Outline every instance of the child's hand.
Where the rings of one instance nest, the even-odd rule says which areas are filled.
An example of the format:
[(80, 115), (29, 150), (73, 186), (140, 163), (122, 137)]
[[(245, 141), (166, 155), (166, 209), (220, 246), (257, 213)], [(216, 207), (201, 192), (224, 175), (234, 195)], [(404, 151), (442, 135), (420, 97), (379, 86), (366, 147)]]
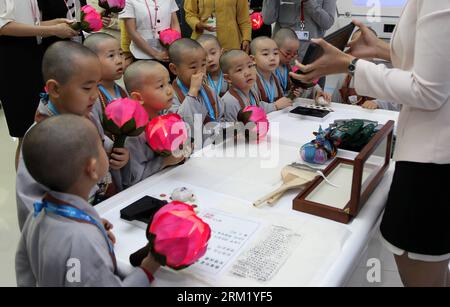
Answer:
[(330, 94), (323, 91), (317, 91), (315, 99), (316, 103), (319, 103), (317, 104), (322, 105), (319, 101), (320, 97), (324, 97), (323, 98), (327, 104), (330, 104), (332, 98)]
[(294, 88), (293, 91), (292, 91), (295, 98), (298, 98), (303, 94), (304, 90), (300, 88)]
[(102, 224), (104, 227), (107, 233), (108, 237), (112, 242), (114, 245), (116, 242), (116, 238), (114, 234), (112, 233), (111, 229), (113, 229), (113, 224), (111, 224), (107, 219), (103, 219), (103, 217), (101, 220)]
[(118, 170), (122, 168), (129, 162), (129, 158), (130, 158), (128, 149), (124, 148), (113, 148), (113, 150), (110, 157), (110, 168), (114, 170)]
[(378, 109), (379, 106), (378, 105), (375, 101), (371, 100), (369, 100), (363, 103), (362, 108), (367, 109), (373, 110)]
[(189, 92), (188, 94), (194, 96), (198, 96), (198, 91), (199, 93), (200, 89), (202, 86), (205, 75), (203, 72), (198, 72), (200, 73), (193, 74), (191, 78), (191, 82)]
[(149, 253), (146, 258), (144, 258), (140, 266), (140, 267), (153, 274), (159, 269), (160, 265), (153, 257), (150, 253)]
[(288, 107), (292, 106), (292, 100), (286, 97), (283, 97), (281, 98), (275, 102), (275, 105), (277, 110), (281, 110)]
[(101, 18), (103, 27), (106, 28), (110, 25), (112, 20), (111, 17), (107, 16), (104, 16)]

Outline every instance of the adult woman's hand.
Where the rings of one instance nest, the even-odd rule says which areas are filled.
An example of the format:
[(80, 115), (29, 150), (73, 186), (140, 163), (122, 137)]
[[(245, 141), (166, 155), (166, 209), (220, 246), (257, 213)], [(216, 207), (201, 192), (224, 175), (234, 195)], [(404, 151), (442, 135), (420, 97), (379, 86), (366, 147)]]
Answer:
[(325, 76), (333, 74), (346, 73), (349, 66), (355, 57), (351, 55), (345, 53), (328, 43), (322, 39), (312, 39), (312, 42), (318, 45), (322, 48), (324, 52), (322, 56), (317, 60), (313, 63), (308, 65), (303, 65), (296, 60), (296, 65), (303, 74), (298, 74), (291, 72), (289, 73), (292, 78), (299, 80), (305, 83), (312, 83), (313, 81)]
[(162, 52), (156, 51), (158, 52), (154, 52), (152, 55), (156, 60), (164, 62), (168, 62), (169, 60), (169, 55), (167, 51), (160, 51)]
[(61, 23), (51, 26), (51, 31), (52, 35), (56, 36), (62, 39), (72, 38), (73, 37), (79, 35), (79, 32), (72, 29), (68, 23), (64, 22), (65, 23)]
[(349, 49), (347, 52), (355, 57), (362, 58), (380, 58), (385, 60), (390, 61), (390, 49), (389, 45), (377, 37), (373, 31), (360, 21), (356, 20), (353, 20), (353, 23), (358, 27), (361, 32), (360, 36), (348, 44)]

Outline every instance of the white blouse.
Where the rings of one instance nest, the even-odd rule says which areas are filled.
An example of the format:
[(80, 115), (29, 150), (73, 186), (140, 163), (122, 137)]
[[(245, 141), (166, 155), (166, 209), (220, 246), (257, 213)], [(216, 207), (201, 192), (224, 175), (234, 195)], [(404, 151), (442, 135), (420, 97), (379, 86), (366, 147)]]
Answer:
[[(127, 0), (125, 9), (119, 15), (120, 19), (136, 19), (136, 30), (152, 47), (156, 47), (151, 44), (152, 40), (158, 40), (159, 38), (158, 32), (170, 28), (171, 24), (171, 17), (172, 13), (178, 11), (178, 7), (175, 0)], [(132, 40), (130, 47), (130, 50), (134, 57), (138, 59), (151, 59), (151, 57), (146, 53), (138, 48)], [(155, 9), (156, 5), (158, 9), (156, 13)]]
[(450, 46), (450, 0), (409, 0), (399, 21), (391, 42), (391, 53), (392, 63), (394, 68), (390, 69), (383, 65), (378, 65), (362, 60), (358, 61), (355, 76), (355, 88), (359, 94), (393, 102), (403, 105), (399, 118), (397, 132), (397, 141), (394, 157), (396, 161), (406, 161), (422, 163), (450, 164), (450, 58), (449, 54)]
[(0, 0), (0, 28), (13, 21), (19, 23), (31, 25), (39, 24), (40, 18), (40, 13), (38, 5), (36, 0)]

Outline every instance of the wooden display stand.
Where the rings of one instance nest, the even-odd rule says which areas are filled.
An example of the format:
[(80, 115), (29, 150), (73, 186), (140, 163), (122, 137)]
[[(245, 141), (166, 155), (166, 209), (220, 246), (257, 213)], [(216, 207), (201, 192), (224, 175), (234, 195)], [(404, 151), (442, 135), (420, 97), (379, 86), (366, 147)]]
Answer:
[(318, 176), (293, 201), (293, 209), (347, 224), (355, 217), (380, 182), (383, 176), (389, 167), (391, 158), (392, 145), (394, 126), (394, 121), (388, 121), (373, 137), (370, 141), (357, 156), (354, 161), (340, 158), (337, 158), (325, 169), (324, 174), (330, 181), (339, 186), (338, 188), (330, 185), (325, 182), (322, 177)]

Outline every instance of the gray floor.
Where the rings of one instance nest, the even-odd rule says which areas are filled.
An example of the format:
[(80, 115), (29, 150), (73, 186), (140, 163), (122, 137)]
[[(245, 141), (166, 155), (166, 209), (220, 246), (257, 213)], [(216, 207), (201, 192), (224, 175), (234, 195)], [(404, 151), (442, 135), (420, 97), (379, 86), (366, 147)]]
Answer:
[[(14, 158), (15, 151), (17, 144), (17, 140), (12, 139), (8, 134), (4, 115), (2, 110), (0, 110), (0, 212), (0, 286), (15, 286), (14, 256), (17, 243), (19, 239), (15, 200), (15, 181)], [(370, 243), (367, 250), (360, 263), (353, 274), (347, 286), (368, 286), (372, 287), (383, 286), (402, 286), (392, 255), (387, 252), (380, 244), (376, 235)], [(366, 276), (369, 269), (366, 265), (367, 259), (374, 258), (380, 259), (381, 263), (381, 282), (377, 283), (368, 283)]]

